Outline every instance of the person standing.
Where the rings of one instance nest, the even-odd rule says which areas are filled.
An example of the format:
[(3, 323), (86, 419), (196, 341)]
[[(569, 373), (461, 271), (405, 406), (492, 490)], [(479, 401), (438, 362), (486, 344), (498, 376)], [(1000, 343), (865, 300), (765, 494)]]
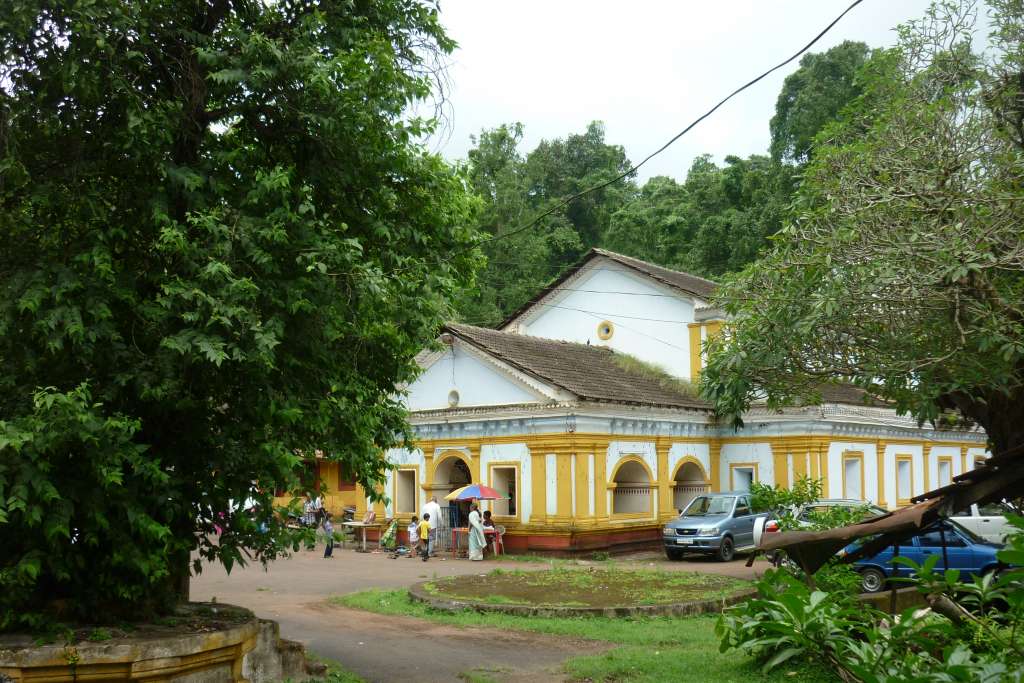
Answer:
[(314, 504), (311, 494), (307, 492), (305, 495), (305, 499), (303, 505), (302, 525), (306, 527), (315, 527), (319, 520), (317, 520), (314, 511)]
[(322, 525), (326, 540), (326, 544), (323, 557), (326, 558), (333, 558), (333, 548), (334, 544), (333, 529), (333, 525), (331, 521), (331, 516), (329, 512), (325, 512), (323, 515), (323, 523)]
[(441, 509), (437, 501), (436, 496), (432, 496), (430, 500), (423, 507), (424, 519), (429, 515), (430, 525), (430, 530), (428, 548), (429, 555), (433, 556), (435, 553), (435, 545), (441, 518)]
[(429, 513), (423, 513), (422, 520), (419, 524), (420, 549), (422, 554), (422, 561), (426, 562), (429, 557), (429, 542), (431, 530), (430, 527), (430, 517)]
[(479, 561), (483, 560), (483, 550), (486, 544), (481, 515), (477, 504), (473, 503), (470, 507), (469, 520), (469, 559), (475, 561)]

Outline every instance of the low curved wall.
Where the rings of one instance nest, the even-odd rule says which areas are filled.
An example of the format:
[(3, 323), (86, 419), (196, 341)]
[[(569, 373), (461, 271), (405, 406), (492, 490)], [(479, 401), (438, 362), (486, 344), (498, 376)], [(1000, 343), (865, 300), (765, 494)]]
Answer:
[(181, 683), (261, 683), (278, 680), (288, 664), (282, 667), (282, 652), (276, 623), (259, 620), (248, 610), (228, 605), (200, 605), (199, 608), (230, 617), (215, 630), (187, 633), (159, 632), (98, 642), (82, 642), (71, 645), (36, 645), (28, 635), (12, 635), (0, 637), (0, 681), (43, 683), (60, 683), (78, 681), (153, 681)]
[(424, 603), (435, 609), (452, 612), (462, 611), (469, 609), (481, 612), (492, 612), (525, 616), (544, 616), (559, 617), (582, 616), (626, 617), (641, 616), (690, 616), (708, 613), (719, 613), (725, 608), (743, 601), (755, 595), (756, 591), (752, 589), (744, 591), (722, 598), (669, 604), (608, 607), (572, 607), (501, 604), (492, 604), (435, 595), (427, 591), (425, 587), (428, 582), (420, 582), (409, 588), (409, 595), (412, 600)]

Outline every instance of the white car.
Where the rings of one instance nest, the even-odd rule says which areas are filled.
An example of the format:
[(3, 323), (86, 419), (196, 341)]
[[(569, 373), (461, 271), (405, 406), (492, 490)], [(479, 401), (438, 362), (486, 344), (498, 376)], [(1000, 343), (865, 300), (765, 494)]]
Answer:
[(988, 542), (995, 543), (1003, 543), (1013, 529), (1007, 521), (1006, 514), (1015, 512), (1007, 503), (990, 503), (983, 505), (973, 505), (968, 509), (955, 515), (950, 518)]
[[(822, 499), (809, 504), (798, 506), (791, 511), (800, 527), (810, 527), (812, 523), (810, 517), (811, 512), (824, 512), (831, 508), (845, 508), (849, 509), (866, 508), (865, 519), (886, 514), (886, 510), (869, 502), (853, 499)], [(756, 521), (754, 531), (754, 542), (756, 547), (760, 547), (763, 534), (779, 532), (780, 528), (776, 520), (770, 519)]]

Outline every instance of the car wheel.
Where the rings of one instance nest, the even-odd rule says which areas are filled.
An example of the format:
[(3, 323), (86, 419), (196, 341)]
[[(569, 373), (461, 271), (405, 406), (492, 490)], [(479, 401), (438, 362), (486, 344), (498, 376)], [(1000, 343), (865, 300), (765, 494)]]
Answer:
[(726, 537), (722, 539), (717, 555), (718, 561), (726, 562), (732, 560), (734, 555), (734, 548), (732, 538)]
[(885, 585), (886, 579), (885, 575), (877, 569), (871, 568), (867, 568), (861, 571), (861, 584), (862, 592), (867, 593), (873, 593), (881, 591)]
[(666, 548), (666, 555), (669, 560), (674, 561), (680, 561), (683, 557), (683, 553), (681, 550), (670, 548)]

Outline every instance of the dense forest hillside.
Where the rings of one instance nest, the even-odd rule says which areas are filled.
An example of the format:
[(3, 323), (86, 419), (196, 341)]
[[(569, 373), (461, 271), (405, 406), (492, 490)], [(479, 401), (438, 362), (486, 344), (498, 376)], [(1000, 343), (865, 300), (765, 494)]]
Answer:
[(468, 158), (470, 183), (483, 204), (477, 218), (479, 230), (489, 238), (484, 248), (488, 261), (474, 288), (464, 293), (456, 305), (460, 319), (479, 325), (495, 325), (590, 248), (598, 246), (710, 278), (733, 272), (752, 262), (786, 218), (804, 166), (813, 156), (814, 140), (860, 92), (856, 74), (872, 53), (864, 43), (846, 42), (825, 52), (805, 55), (798, 70), (785, 80), (770, 123), (771, 143), (767, 153), (743, 158), (728, 155), (719, 166), (708, 155), (696, 158), (682, 181), (660, 175), (640, 185), (632, 174), (572, 201), (526, 230), (519, 229), (562, 199), (626, 173), (632, 166), (622, 147), (606, 141), (602, 123), (594, 121), (584, 132), (541, 143), (529, 153), (521, 150), (523, 124), (509, 123), (477, 135)]

